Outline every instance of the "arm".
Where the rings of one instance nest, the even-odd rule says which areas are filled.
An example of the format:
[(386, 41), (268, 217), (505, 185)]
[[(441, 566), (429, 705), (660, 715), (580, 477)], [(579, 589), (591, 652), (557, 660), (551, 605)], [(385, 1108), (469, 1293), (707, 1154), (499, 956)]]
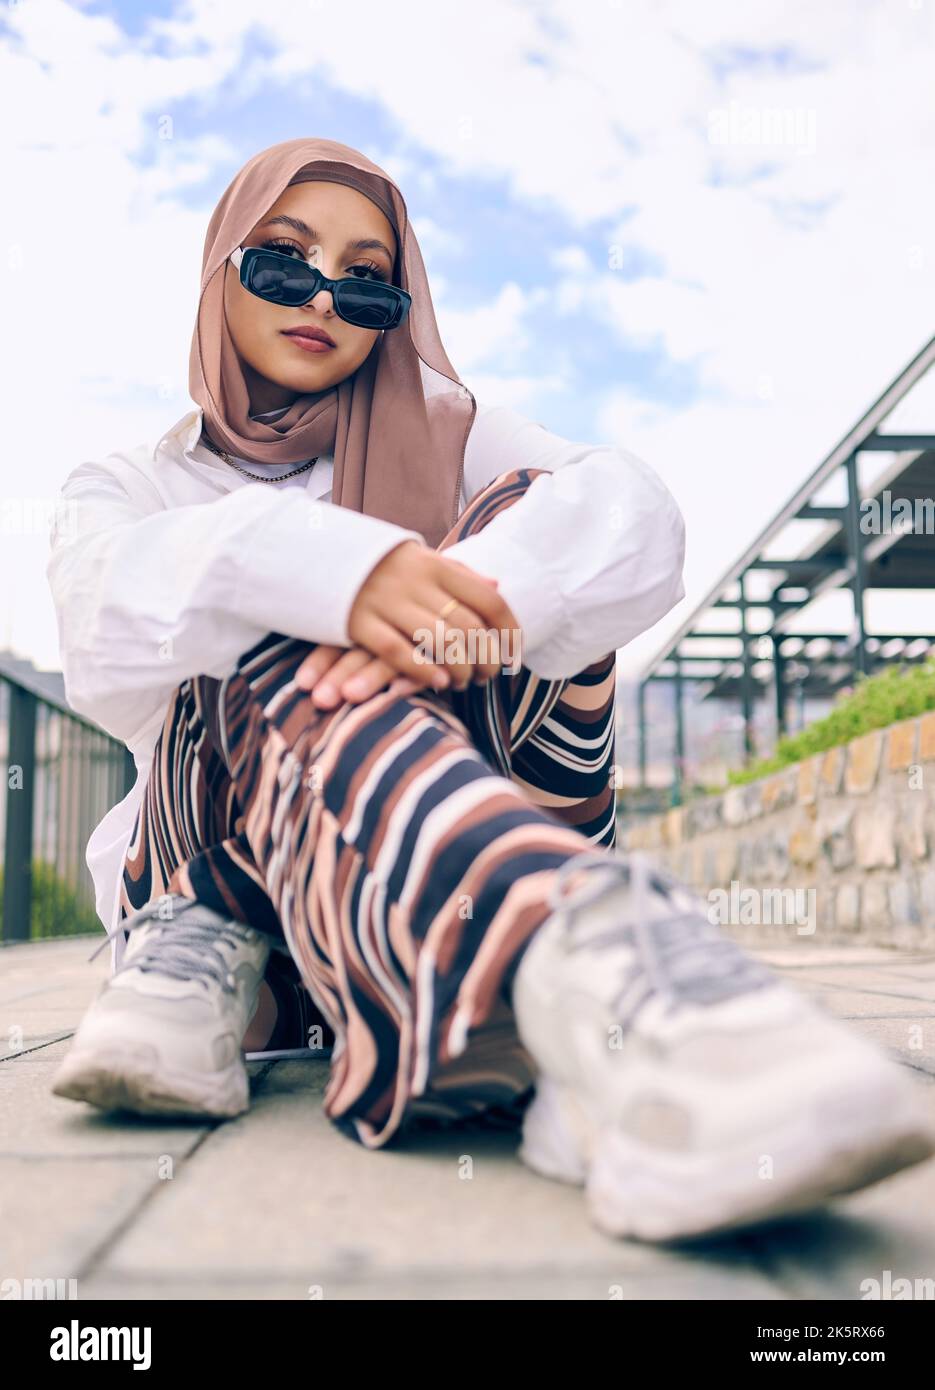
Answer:
[(483, 530), (447, 548), (443, 553), (499, 581), (499, 589), (525, 633), (525, 664), (535, 673), (548, 678), (571, 676), (652, 626), (682, 598), (685, 536), (683, 514), (659, 477), (641, 460), (624, 449), (570, 442), (504, 406), (478, 412), (465, 460), (465, 491), (468, 499), (501, 472), (523, 468), (546, 469), (549, 475), (535, 478), (524, 495), (490, 521)]
[(178, 682), (200, 672), (220, 678), (229, 672), (238, 656), (270, 630), (316, 642), (350, 645), (346, 622), (359, 586), (382, 557), (407, 538), (425, 542), (419, 533), (287, 490), (249, 483), (215, 500), (164, 509), (150, 484), (119, 465), (82, 463), (69, 474), (58, 495), (46, 572), (57, 614), (63, 675), (69, 704), (129, 744), (163, 709)]

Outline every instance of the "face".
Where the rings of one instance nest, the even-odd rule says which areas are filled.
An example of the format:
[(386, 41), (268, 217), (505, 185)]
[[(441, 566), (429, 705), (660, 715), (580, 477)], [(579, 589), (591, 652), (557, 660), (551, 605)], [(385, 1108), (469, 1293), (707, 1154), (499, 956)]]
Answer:
[[(380, 335), (378, 330), (364, 329), (348, 323), (335, 314), (331, 292), (323, 289), (305, 305), (293, 308), (272, 304), (247, 291), (240, 283), (238, 270), (228, 260), (225, 269), (225, 307), (234, 344), (241, 361), (250, 397), (250, 413), (257, 414), (290, 404), (299, 395), (322, 392), (352, 375), (364, 362)], [(309, 260), (329, 278), (357, 278), (392, 282), (397, 243), (392, 226), (380, 209), (356, 189), (335, 183), (314, 181), (288, 187), (241, 244), (260, 247)], [(321, 329), (333, 340), (334, 346), (322, 351), (309, 350), (289, 331), (306, 325)]]

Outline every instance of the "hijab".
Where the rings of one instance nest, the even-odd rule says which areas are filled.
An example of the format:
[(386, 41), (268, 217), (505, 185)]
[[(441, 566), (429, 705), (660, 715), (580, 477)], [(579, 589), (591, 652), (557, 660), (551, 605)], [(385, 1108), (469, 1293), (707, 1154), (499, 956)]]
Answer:
[[(275, 144), (252, 157), (231, 181), (212, 214), (205, 237), (199, 302), (190, 355), (189, 384), (192, 398), (203, 408), (203, 428), (215, 445), (239, 458), (259, 463), (297, 464), (317, 455), (333, 454), (332, 503), (421, 532), (429, 546), (436, 547), (458, 518), (465, 445), (476, 414), (476, 400), (454, 370), (441, 341), (422, 256), (402, 196), (394, 181), (364, 154), (336, 141), (302, 138)], [(392, 282), (413, 296), (409, 314), (401, 326), (380, 334), (364, 362), (349, 378), (322, 392), (300, 395), (274, 422), (251, 418), (248, 390), (226, 318), (224, 295), (225, 262), (289, 185), (309, 179), (337, 182), (354, 188), (375, 202), (393, 226), (399, 248)]]

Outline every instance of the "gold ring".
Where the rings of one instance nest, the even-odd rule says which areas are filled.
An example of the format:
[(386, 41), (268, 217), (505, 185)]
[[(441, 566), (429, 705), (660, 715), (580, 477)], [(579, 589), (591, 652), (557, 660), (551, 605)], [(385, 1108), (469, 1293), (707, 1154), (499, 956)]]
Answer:
[(455, 598), (450, 598), (440, 610), (439, 615), (442, 618), (446, 617), (458, 604), (458, 600)]

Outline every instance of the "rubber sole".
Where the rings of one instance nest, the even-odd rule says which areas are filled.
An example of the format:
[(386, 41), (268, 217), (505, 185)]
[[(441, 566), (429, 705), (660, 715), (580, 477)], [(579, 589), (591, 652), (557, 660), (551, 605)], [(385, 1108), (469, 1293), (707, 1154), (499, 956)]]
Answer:
[(84, 1101), (103, 1110), (123, 1110), (149, 1115), (218, 1118), (233, 1118), (249, 1108), (249, 1081), (242, 1058), (221, 1072), (207, 1075), (174, 1074), (160, 1068), (155, 1049), (122, 1047), (118, 1054), (99, 1049), (72, 1050), (65, 1059), (52, 1084), (53, 1093), (61, 1097)]
[(568, 1113), (583, 1114), (575, 1098), (548, 1083), (527, 1112), (519, 1157), (544, 1177), (585, 1186), (589, 1212), (594, 1223), (607, 1234), (657, 1243), (706, 1237), (813, 1212), (831, 1199), (863, 1188), (930, 1157), (935, 1151), (935, 1134), (912, 1090), (883, 1079), (877, 1086), (868, 1085), (842, 1103), (841, 1091), (830, 1091), (797, 1114), (794, 1120), (731, 1149), (695, 1154), (675, 1154), (657, 1149), (605, 1126), (594, 1135), (590, 1154), (584, 1154), (564, 1126)]

